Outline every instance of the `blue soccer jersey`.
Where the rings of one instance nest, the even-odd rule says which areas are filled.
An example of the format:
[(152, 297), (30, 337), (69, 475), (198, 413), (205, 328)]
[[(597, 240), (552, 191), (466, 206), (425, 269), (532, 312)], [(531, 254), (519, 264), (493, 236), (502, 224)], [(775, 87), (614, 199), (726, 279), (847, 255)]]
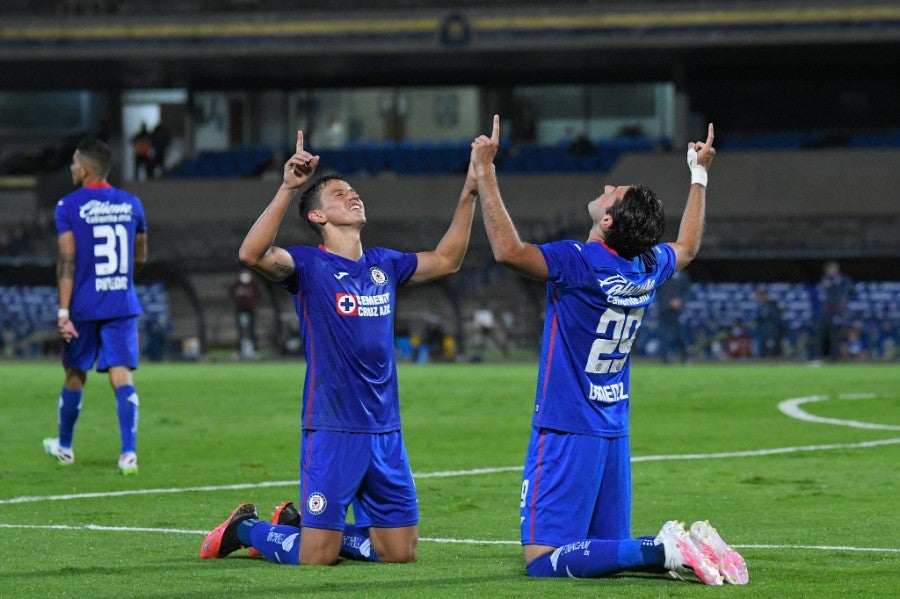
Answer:
[(357, 262), (329, 252), (322, 247), (295, 246), (287, 249), (295, 261), (295, 274), (282, 283), (294, 297), (307, 363), (303, 394), (303, 429), (371, 433), (391, 432), (400, 429), (399, 399), (394, 350), (394, 317), (397, 289), (410, 279), (419, 264), (416, 255), (380, 248), (369, 249)]
[(661, 244), (633, 260), (624, 260), (603, 243), (593, 242), (560, 241), (539, 246), (548, 266), (546, 313), (533, 426), (574, 433), (602, 436), (620, 436), (628, 434), (630, 351), (647, 306), (655, 296), (656, 288), (673, 274), (676, 262), (674, 251), (668, 244)]
[(71, 231), (75, 239), (75, 267), (70, 314), (73, 321), (98, 320), (138, 315), (143, 312), (133, 283), (135, 236), (146, 231), (146, 220), (141, 202), (134, 195), (104, 183), (86, 185), (62, 198), (57, 204), (55, 214), (57, 233), (61, 234)]

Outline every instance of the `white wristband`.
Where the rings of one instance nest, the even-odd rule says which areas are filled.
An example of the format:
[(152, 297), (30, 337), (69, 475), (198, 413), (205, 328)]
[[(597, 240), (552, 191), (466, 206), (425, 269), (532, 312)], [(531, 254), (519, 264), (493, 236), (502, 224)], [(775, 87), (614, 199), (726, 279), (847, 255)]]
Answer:
[(697, 163), (697, 153), (695, 149), (692, 148), (687, 150), (687, 160), (691, 173), (691, 183), (701, 184), (706, 188), (708, 179), (708, 174), (705, 167)]
[(58, 319), (61, 318), (69, 318), (70, 314), (68, 309), (59, 309), (58, 312)]
[(705, 187), (707, 186), (708, 178), (708, 174), (705, 168), (701, 166), (691, 167), (691, 183), (694, 184), (695, 183), (703, 185)]

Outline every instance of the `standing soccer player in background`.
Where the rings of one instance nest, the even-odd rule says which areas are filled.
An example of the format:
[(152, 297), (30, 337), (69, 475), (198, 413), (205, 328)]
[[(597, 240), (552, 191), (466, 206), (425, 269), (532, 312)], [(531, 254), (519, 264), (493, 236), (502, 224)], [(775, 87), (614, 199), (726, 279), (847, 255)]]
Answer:
[[(300, 214), (321, 240), (319, 247), (299, 246), (283, 248), (272, 245), (296, 190), (310, 179), (320, 159), (304, 149), (302, 132), (297, 132), (296, 153), (285, 163), (281, 187), (246, 236), (238, 254), (245, 264), (286, 288), (294, 297), (307, 363), (303, 392), (300, 512), (287, 501), (276, 510), (273, 523), (260, 522), (255, 506), (247, 502), (237, 507), (228, 519), (210, 533), (201, 545), (201, 558), (221, 558), (245, 545), (269, 560), (283, 564), (331, 565), (341, 556), (370, 561), (415, 562), (418, 533), (417, 496), (401, 431), (394, 343), (394, 319), (397, 288), (405, 284), (419, 284), (454, 273), (460, 268), (469, 242), (477, 189), (471, 166), (449, 228), (433, 251), (407, 253), (381, 248), (363, 250), (360, 235), (367, 218), (363, 201), (348, 182), (337, 176), (323, 176), (312, 182), (301, 196)], [(356, 524), (344, 523), (351, 502)]]
[(134, 386), (132, 371), (138, 367), (139, 351), (137, 325), (142, 309), (135, 290), (134, 275), (147, 261), (147, 229), (143, 207), (138, 197), (110, 185), (107, 180), (111, 165), (111, 152), (106, 144), (98, 140), (84, 140), (76, 147), (70, 167), (73, 183), (82, 187), (58, 201), (55, 214), (58, 238), (57, 276), (59, 301), (58, 328), (63, 339), (62, 358), (65, 376), (58, 407), (58, 437), (43, 439), (44, 450), (62, 465), (70, 465), (75, 461), (72, 446), (75, 425), (81, 409), (82, 393), (89, 371), (96, 362), (98, 372), (107, 372), (116, 397), (121, 439), (121, 452), (118, 463), (120, 474), (137, 474), (136, 438), (138, 418), (138, 396)]
[(520, 505), (521, 536), (528, 575), (539, 577), (602, 577), (625, 571), (693, 572), (706, 584), (747, 583), (747, 569), (741, 557), (728, 546), (708, 523), (696, 522), (687, 533), (680, 522), (668, 521), (656, 537), (631, 538), (631, 476), (628, 431), (630, 350), (647, 305), (653, 300), (657, 287), (690, 262), (698, 252), (704, 224), (707, 170), (714, 156), (712, 123), (706, 141), (689, 143), (687, 157), (692, 183), (676, 242), (659, 244), (664, 228), (664, 207), (653, 191), (645, 187), (606, 185), (602, 194), (587, 205), (592, 224), (586, 242), (566, 240), (537, 245), (521, 241), (501, 197), (493, 163), (499, 144), (499, 117), (495, 115), (491, 137), (479, 136), (472, 144), (471, 160), (476, 174), (486, 230), (496, 260), (521, 274), (547, 281), (547, 306), (531, 438), (525, 465)]

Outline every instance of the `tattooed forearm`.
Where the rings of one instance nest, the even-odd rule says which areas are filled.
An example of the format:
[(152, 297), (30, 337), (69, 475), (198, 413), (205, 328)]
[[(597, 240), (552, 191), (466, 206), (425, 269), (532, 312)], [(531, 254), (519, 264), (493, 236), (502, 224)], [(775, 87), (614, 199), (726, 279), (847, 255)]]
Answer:
[(276, 262), (273, 267), (276, 272), (283, 274), (292, 274), (294, 271), (294, 267), (295, 266)]
[(56, 272), (57, 280), (64, 279), (73, 279), (74, 277), (75, 262), (74, 255), (68, 254), (63, 254), (58, 257)]

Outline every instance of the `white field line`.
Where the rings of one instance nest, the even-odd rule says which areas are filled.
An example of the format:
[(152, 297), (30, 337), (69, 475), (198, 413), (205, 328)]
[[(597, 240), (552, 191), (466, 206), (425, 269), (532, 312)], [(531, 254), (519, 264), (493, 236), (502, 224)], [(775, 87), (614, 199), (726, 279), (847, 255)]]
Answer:
[[(298, 486), (299, 480), (273, 481), (227, 485), (172, 488), (143, 489), (58, 495), (36, 496), (23, 496), (4, 499), (0, 499), (0, 505), (52, 501), (126, 496), (134, 495), (169, 494), (192, 492), (209, 492), (216, 491)], [(811, 451), (819, 451), (841, 449), (859, 449), (900, 443), (900, 438), (887, 439), (855, 443), (817, 445), (703, 454), (683, 454), (640, 456), (632, 457), (632, 462), (641, 462), (675, 460), (691, 460), (762, 456)], [(507, 466), (503, 467), (445, 471), (414, 474), (414, 479), (442, 478), (521, 471), (522, 466)]]
[[(208, 534), (208, 530), (195, 530), (163, 528), (127, 527), (116, 527), (91, 524), (77, 526), (73, 525), (20, 525), (0, 523), (0, 529), (57, 530), (63, 530), (78, 531), (82, 530), (97, 531), (139, 533), (144, 532), (170, 534), (204, 535)], [(900, 553), (900, 548), (857, 547), (849, 546), (792, 545), (772, 544), (733, 544), (734, 548), (750, 549), (818, 550), (822, 551), (831, 550), (855, 552), (892, 553)], [(463, 539), (422, 537), (418, 541), (443, 544), (486, 545), (513, 546), (520, 546), (520, 541)]]
[[(0, 500), (0, 504), (7, 504), (132, 495), (215, 491), (277, 487), (298, 485), (300, 481), (268, 481), (268, 482), (215, 486), (138, 490), (46, 496), (27, 496)], [(900, 438), (855, 443), (802, 446), (706, 454), (682, 454), (632, 457), (632, 462), (675, 460), (714, 459), (770, 455), (809, 451), (864, 448), (900, 443)], [(827, 395), (788, 399), (779, 403), (778, 407), (786, 416), (806, 421), (879, 430), (900, 430), (900, 426), (884, 425), (819, 417), (808, 413), (798, 407), (805, 403), (827, 400)], [(0, 523), (0, 529), (86, 530), (120, 532), (142, 532), (201, 535), (209, 531), (160, 528), (114, 527), (91, 524), (77, 526), (69, 525), (21, 525)], [(754, 544), (733, 546), (744, 549), (801, 549), (899, 553), (900, 548), (877, 548), (830, 546)], [(503, 467), (448, 471), (414, 474), (415, 479), (439, 478), (520, 471), (522, 466)], [(520, 545), (516, 541), (435, 538), (421, 537), (420, 541), (451, 544), (492, 545)], [(857, 399), (874, 397), (874, 395), (861, 393), (838, 396), (842, 399)]]
[[(828, 400), (827, 396), (814, 395), (814, 396), (788, 399), (778, 403), (778, 409), (789, 417), (804, 421), (864, 429), (889, 430), (895, 431), (900, 430), (900, 426), (862, 422), (853, 420), (845, 420), (812, 415), (799, 407), (803, 404)], [(841, 395), (838, 398), (847, 400), (872, 398), (876, 395), (860, 393)]]
[[(168, 494), (191, 492), (209, 492), (216, 491), (298, 486), (299, 480), (288, 481), (268, 481), (227, 485), (148, 489), (41, 496), (23, 496), (4, 499), (0, 499), (0, 504), (31, 503), (41, 501), (53, 501), (135, 495)], [(655, 461), (712, 459), (761, 456), (811, 451), (867, 448), (900, 443), (900, 438), (887, 439), (855, 443), (815, 445), (701, 454), (678, 454), (641, 456), (631, 457), (633, 463)], [(521, 471), (522, 466), (506, 466), (504, 467), (484, 468), (464, 470), (440, 471), (414, 474), (415, 479), (442, 478)]]

